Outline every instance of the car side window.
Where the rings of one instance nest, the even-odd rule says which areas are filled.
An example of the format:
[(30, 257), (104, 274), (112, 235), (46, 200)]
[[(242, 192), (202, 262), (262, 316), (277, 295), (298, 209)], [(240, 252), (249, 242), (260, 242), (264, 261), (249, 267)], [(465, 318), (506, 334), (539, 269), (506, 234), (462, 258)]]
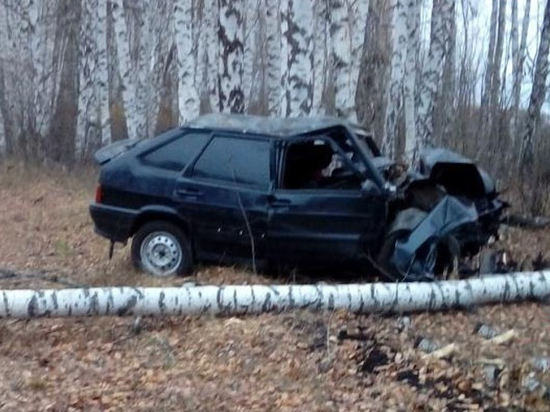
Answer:
[(209, 135), (205, 133), (189, 133), (168, 142), (146, 154), (142, 158), (143, 163), (150, 166), (173, 171), (182, 171), (185, 167), (206, 143), (209, 139)]
[(219, 181), (262, 189), (267, 189), (270, 182), (270, 143), (266, 140), (259, 140), (223, 137), (214, 137), (198, 159), (192, 171), (192, 177), (200, 179)]
[(358, 171), (349, 166), (350, 159), (344, 159), (340, 152), (335, 150), (327, 139), (312, 139), (310, 140), (293, 143), (287, 147), (284, 165), (282, 188), (289, 190), (357, 190), (361, 188), (362, 179)]

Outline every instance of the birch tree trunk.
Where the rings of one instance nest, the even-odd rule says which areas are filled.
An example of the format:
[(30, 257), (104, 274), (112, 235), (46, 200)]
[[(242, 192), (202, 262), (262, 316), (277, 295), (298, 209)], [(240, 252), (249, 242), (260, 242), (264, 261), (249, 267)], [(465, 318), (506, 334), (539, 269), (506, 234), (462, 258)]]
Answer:
[(443, 68), (441, 89), (441, 102), (443, 103), (438, 105), (440, 115), (438, 127), (434, 127), (435, 134), (441, 138), (437, 141), (437, 145), (449, 146), (453, 133), (456, 133), (455, 126), (457, 107), (456, 66), (457, 38), (456, 8), (453, 13), (453, 17), (450, 22), (447, 51)]
[[(550, 44), (550, 1), (547, 1), (544, 13), (543, 23), (538, 51), (535, 66), (535, 70), (533, 82), (527, 114), (526, 124), (522, 134), (520, 157), (520, 163), (523, 169), (533, 171), (534, 153), (536, 145), (536, 134), (537, 128), (540, 122), (541, 112), (541, 108), (546, 96), (546, 81), (548, 76), (549, 64), (548, 60)], [(525, 175), (530, 177), (530, 174)]]
[(137, 76), (136, 70), (133, 66), (130, 51), (130, 37), (124, 7), (123, 0), (113, 0), (112, 8), (114, 39), (116, 44), (116, 49), (121, 86), (128, 133), (130, 139), (138, 139), (143, 131), (139, 129), (140, 120), (139, 119), (139, 108), (137, 98), (137, 92), (136, 88)]
[(521, 35), (521, 39), (518, 46), (518, 23), (517, 0), (512, 0), (512, 10), (510, 39), (512, 51), (512, 62), (513, 66), (512, 75), (512, 96), (510, 128), (510, 153), (512, 154), (516, 148), (518, 129), (518, 117), (521, 98), (521, 94), (523, 77), (523, 68), (525, 60), (527, 48), (527, 35), (529, 27), (531, 0), (526, 0), (522, 22)]
[(440, 85), (444, 60), (446, 53), (451, 19), (454, 17), (455, 0), (434, 0), (432, 10), (430, 37), (430, 45), (427, 59), (424, 65), (420, 87), (418, 107), (418, 113), (416, 126), (418, 138), (422, 147), (428, 146), (433, 143), (434, 119), (434, 107)]
[(368, 10), (368, 0), (358, 0), (351, 2), (347, 0), (332, 0), (330, 12), (331, 18), (331, 33), (332, 59), (335, 95), (335, 109), (337, 115), (349, 119), (353, 122), (357, 122), (357, 116), (355, 104), (355, 100), (363, 48)]
[(1, 110), (0, 112), (0, 160), (7, 152), (7, 147), (5, 131), (4, 122), (3, 116)]
[(179, 123), (183, 124), (193, 119), (199, 115), (200, 103), (198, 93), (195, 87), (195, 64), (192, 35), (193, 13), (192, 3), (188, 1), (176, 0), (174, 11), (174, 36), (177, 49), (178, 75), (178, 97)]
[(244, 113), (243, 69), (243, 55), (244, 51), (243, 46), (244, 35), (243, 30), (243, 0), (220, 0), (219, 25), (218, 35), (220, 51), (218, 71), (219, 97), (219, 112)]
[(499, 11), (498, 26), (496, 46), (491, 83), (490, 107), (496, 112), (500, 106), (501, 78), (501, 70), (503, 53), (504, 43), (504, 38), (506, 19), (506, 0), (499, 0)]
[(279, 115), (281, 99), (280, 100), (281, 92), (281, 44), (280, 31), (279, 8), (279, 0), (265, 0), (266, 24), (266, 43), (267, 67), (266, 86), (268, 103), (267, 111), (270, 116), (275, 116)]
[(393, 7), (393, 16), (389, 30), (392, 40), (392, 48), (390, 66), (390, 74), (389, 85), (386, 96), (386, 114), (384, 132), (382, 138), (382, 151), (386, 157), (393, 158), (395, 153), (397, 138), (397, 127), (398, 119), (402, 106), (402, 95), (401, 91), (403, 79), (405, 71), (405, 62), (407, 46), (407, 14), (408, 10), (404, 0), (394, 0)]
[[(329, 7), (328, 0), (320, 0), (315, 2), (314, 7), (314, 21), (313, 44), (313, 89), (312, 112), (315, 114), (324, 114), (323, 99), (328, 76), (330, 72), (330, 65), (331, 59), (328, 52), (331, 48), (326, 46), (330, 42)], [(276, 82), (279, 83), (279, 78)]]
[(220, 10), (218, 0), (205, 0), (204, 29), (206, 32), (207, 54), (207, 64), (208, 68), (207, 73), (207, 83), (210, 108), (213, 111), (218, 111), (220, 104), (220, 94), (219, 90), (218, 77), (220, 53), (220, 44), (218, 39), (219, 21), (218, 14), (219, 16)]
[(259, 0), (244, 0), (245, 4), (245, 8), (243, 30), (243, 45), (244, 49), (243, 56), (243, 72), (242, 83), (244, 98), (244, 111), (248, 112), (251, 104), (254, 100), (253, 91), (255, 88), (256, 74), (259, 70), (255, 70), (255, 65), (257, 50), (257, 46), (256, 42), (258, 34), (259, 4)]
[(306, 116), (311, 113), (313, 97), (313, 43), (312, 32), (313, 12), (311, 2), (296, 2), (292, 0), (284, 0), (280, 2), (281, 12), (281, 49), (283, 66), (281, 76), (282, 96), (281, 107), (282, 115), (288, 117)]
[(466, 280), (425, 283), (385, 283), (338, 285), (271, 285), (174, 287), (160, 288), (139, 288), (131, 287), (47, 290), (3, 290), (0, 305), (0, 317), (25, 319), (43, 317), (157, 315), (221, 314), (228, 315), (265, 313), (273, 311), (277, 312), (294, 309), (335, 310), (347, 310), (358, 313), (405, 313), (409, 312), (447, 310), (455, 308), (470, 308), (477, 305), (537, 299), (544, 300), (550, 296), (550, 272), (536, 272), (482, 277)]
[(96, 89), (98, 94), (101, 132), (101, 145), (105, 146), (111, 143), (112, 139), (111, 134), (110, 107), (109, 90), (109, 75), (108, 60), (107, 37), (107, 0), (98, 0), (96, 12), (96, 48), (98, 60), (96, 70)]
[(75, 158), (79, 159), (83, 157), (87, 151), (87, 147), (89, 143), (95, 140), (95, 136), (99, 135), (101, 127), (97, 123), (97, 109), (94, 91), (95, 86), (96, 52), (95, 33), (97, 32), (95, 11), (98, 7), (97, 1), (90, 0), (83, 2), (81, 13), (81, 22), (79, 44), (79, 77), (77, 131), (75, 138)]
[(421, 13), (421, 5), (420, 0), (409, 0), (406, 23), (407, 33), (407, 44), (404, 77), (404, 95), (405, 135), (405, 158), (409, 165), (415, 164), (421, 149), (420, 144), (420, 139), (417, 139), (415, 119), (416, 121), (415, 104), (417, 71), (420, 33), (419, 32)]

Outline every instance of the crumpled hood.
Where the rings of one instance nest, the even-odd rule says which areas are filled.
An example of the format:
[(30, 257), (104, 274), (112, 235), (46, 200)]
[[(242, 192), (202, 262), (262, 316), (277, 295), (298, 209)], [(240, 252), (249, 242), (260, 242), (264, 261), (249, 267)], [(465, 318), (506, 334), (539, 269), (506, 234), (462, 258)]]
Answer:
[(483, 169), (478, 166), (471, 160), (447, 149), (439, 148), (430, 148), (422, 151), (419, 164), (418, 172), (422, 175), (445, 186), (451, 194), (460, 195), (467, 195), (473, 198), (488, 195), (496, 194), (496, 190), (494, 181)]

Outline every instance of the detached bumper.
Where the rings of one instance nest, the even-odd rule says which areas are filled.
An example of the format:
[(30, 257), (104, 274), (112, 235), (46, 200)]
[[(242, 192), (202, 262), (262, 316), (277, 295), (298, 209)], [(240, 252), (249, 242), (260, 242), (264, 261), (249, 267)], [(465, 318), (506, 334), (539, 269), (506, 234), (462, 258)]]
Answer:
[(110, 240), (118, 242), (126, 242), (129, 237), (137, 215), (136, 211), (128, 209), (94, 203), (90, 205), (90, 214), (94, 223), (94, 229), (96, 233)]

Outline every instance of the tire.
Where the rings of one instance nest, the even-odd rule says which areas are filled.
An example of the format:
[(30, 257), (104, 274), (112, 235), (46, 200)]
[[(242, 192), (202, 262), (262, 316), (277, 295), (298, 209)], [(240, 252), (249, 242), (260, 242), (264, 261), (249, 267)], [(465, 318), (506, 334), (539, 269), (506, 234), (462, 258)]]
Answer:
[(395, 247), (397, 241), (406, 238), (410, 234), (410, 230), (398, 230), (391, 233), (385, 238), (377, 258), (377, 262), (385, 277), (395, 281), (403, 281), (403, 276), (391, 261)]
[(145, 224), (138, 230), (134, 236), (132, 243), (131, 252), (132, 261), (137, 268), (153, 276), (160, 277), (166, 277), (186, 275), (191, 273), (193, 265), (192, 251), (190, 242), (186, 235), (178, 227), (171, 223), (164, 221), (153, 221)]
[[(377, 260), (378, 264), (383, 271), (385, 276), (397, 281), (416, 281), (420, 280), (427, 281), (445, 277), (452, 273), (455, 267), (454, 263), (456, 256), (453, 250), (454, 244), (451, 244), (452, 238), (444, 242), (438, 243), (431, 257), (434, 267), (433, 278), (426, 276), (417, 277), (418, 275), (412, 276), (401, 273), (391, 261), (397, 241), (407, 238), (411, 232), (410, 230), (398, 230), (387, 235), (381, 248)], [(428, 259), (428, 256), (423, 256), (421, 252), (419, 259)]]

